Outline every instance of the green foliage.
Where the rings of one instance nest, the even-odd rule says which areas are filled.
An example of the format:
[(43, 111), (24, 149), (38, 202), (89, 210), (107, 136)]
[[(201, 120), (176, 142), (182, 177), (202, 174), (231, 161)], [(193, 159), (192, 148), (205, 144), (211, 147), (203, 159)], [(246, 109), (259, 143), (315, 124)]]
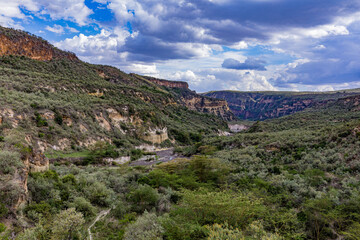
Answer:
[(2, 233), (6, 230), (6, 226), (2, 223), (0, 223), (0, 235)]
[(8, 210), (4, 203), (1, 203), (0, 201), (0, 218), (4, 217), (8, 214)]
[(355, 223), (351, 225), (347, 231), (342, 232), (342, 233), (346, 238), (347, 239), (351, 240), (355, 240), (359, 239), (360, 233), (360, 223)]
[(243, 236), (243, 235), (239, 229), (235, 228), (235, 229), (230, 226), (226, 223), (223, 225), (215, 223), (214, 225), (210, 226), (206, 226), (207, 230), (209, 231), (208, 240), (240, 240), (245, 239)]
[(74, 208), (70, 208), (62, 211), (54, 217), (54, 224), (52, 228), (52, 239), (60, 240), (71, 239), (80, 239), (81, 235), (80, 231), (81, 227), (85, 222), (81, 213), (77, 213)]
[(77, 211), (82, 213), (84, 217), (91, 217), (95, 215), (95, 211), (96, 211), (95, 207), (93, 207), (89, 201), (83, 197), (76, 197), (74, 200), (74, 206), (76, 210)]
[(102, 163), (103, 159), (104, 158), (108, 157), (111, 158), (115, 158), (119, 156), (119, 153), (116, 151), (114, 146), (107, 143), (103, 141), (99, 141), (95, 143), (95, 144), (92, 148), (90, 153), (89, 153), (87, 157), (85, 157), (82, 163), (84, 165), (93, 164), (97, 164)]
[(56, 111), (55, 113), (54, 120), (57, 124), (62, 125), (63, 123), (63, 116), (59, 113)]
[(169, 134), (170, 132), (170, 135), (174, 137), (177, 141), (183, 144), (189, 144), (191, 143), (191, 139), (190, 138), (189, 133), (176, 129), (170, 129)]
[(124, 240), (163, 240), (162, 235), (163, 229), (161, 225), (158, 220), (158, 218), (155, 213), (148, 213), (146, 210), (135, 222), (129, 225), (126, 229), (124, 237)]
[(230, 191), (210, 192), (200, 190), (195, 192), (187, 190), (183, 192), (181, 202), (179, 206), (175, 211), (175, 213), (183, 215), (188, 219), (204, 225), (211, 223), (220, 223), (228, 222), (228, 224), (235, 227), (244, 228), (254, 220), (264, 216), (266, 208), (262, 203), (261, 199), (258, 199), (253, 196), (240, 193), (235, 193)]
[(37, 112), (35, 112), (35, 119), (37, 127), (41, 127), (48, 126), (48, 123), (46, 119), (42, 118), (42, 116)]
[(110, 202), (111, 204), (111, 199), (113, 192), (104, 185), (103, 183), (99, 182), (95, 182), (90, 185), (85, 187), (83, 190), (85, 194), (90, 201), (92, 203), (96, 205), (103, 206), (109, 206)]
[(210, 182), (219, 183), (223, 182), (226, 177), (229, 170), (228, 166), (227, 166), (218, 159), (215, 159), (209, 158), (205, 156), (195, 156), (191, 159), (189, 167), (195, 174), (201, 182)]
[(35, 218), (38, 218), (39, 214), (42, 214), (39, 216), (45, 216), (51, 214), (51, 208), (50, 204), (45, 202), (40, 202), (42, 203), (32, 203), (26, 206), (25, 211), (25, 213), (33, 218), (33, 220), (39, 220)]
[(21, 161), (19, 153), (15, 152), (5, 151), (0, 151), (0, 173), (3, 174), (14, 174), (15, 170), (18, 168), (22, 167), (23, 165), (22, 161)]
[(142, 157), (144, 152), (140, 149), (132, 149), (131, 152), (131, 161), (134, 161)]
[(128, 194), (127, 198), (130, 203), (132, 203), (132, 210), (138, 213), (141, 213), (147, 210), (149, 211), (156, 207), (157, 203), (159, 199), (159, 195), (157, 191), (151, 187), (147, 185), (140, 185), (139, 187)]

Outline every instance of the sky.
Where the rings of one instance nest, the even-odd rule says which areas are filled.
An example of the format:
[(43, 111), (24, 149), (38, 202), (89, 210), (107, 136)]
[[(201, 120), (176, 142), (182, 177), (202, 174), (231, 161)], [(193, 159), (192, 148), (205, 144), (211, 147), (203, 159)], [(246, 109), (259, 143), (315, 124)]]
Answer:
[(131, 72), (165, 79), (184, 81), (188, 82), (191, 89), (201, 92), (216, 90), (263, 91), (265, 90), (294, 91), (327, 91), (360, 87), (360, 0), (354, 0), (50, 0), (0, 0), (0, 25), (24, 30), (44, 38), (59, 48), (76, 53), (79, 58), (90, 63), (112, 65), (127, 73)]

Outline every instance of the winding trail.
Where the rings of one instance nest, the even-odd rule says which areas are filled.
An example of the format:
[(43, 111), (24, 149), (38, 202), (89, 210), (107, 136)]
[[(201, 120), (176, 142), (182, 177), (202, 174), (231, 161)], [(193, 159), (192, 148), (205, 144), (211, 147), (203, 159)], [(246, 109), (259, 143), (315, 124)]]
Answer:
[(89, 237), (90, 240), (93, 240), (92, 236), (91, 229), (96, 223), (98, 221), (102, 218), (109, 214), (109, 213), (111, 209), (112, 208), (105, 210), (104, 210), (100, 212), (94, 221), (89, 227), (88, 229)]

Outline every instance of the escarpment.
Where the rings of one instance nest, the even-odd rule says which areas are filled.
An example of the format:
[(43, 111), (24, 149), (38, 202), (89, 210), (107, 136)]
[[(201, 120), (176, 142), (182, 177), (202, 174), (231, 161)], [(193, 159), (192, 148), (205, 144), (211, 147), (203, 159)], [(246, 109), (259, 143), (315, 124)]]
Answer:
[(329, 102), (340, 98), (360, 94), (356, 89), (351, 91), (326, 92), (322, 93), (310, 92), (301, 92), (295, 93), (287, 92), (247, 92), (225, 91), (218, 91), (206, 93), (203, 95), (209, 97), (226, 100), (229, 105), (229, 107), (234, 114), (241, 119), (258, 120), (263, 120), (271, 118), (276, 118), (292, 114), (313, 107), (325, 104)]
[(177, 81), (172, 81), (160, 79), (149, 77), (145, 77), (148, 81), (152, 82), (158, 85), (167, 87), (172, 88), (178, 88), (189, 89), (189, 86), (187, 82)]
[(5, 28), (0, 26), (0, 55), (8, 55), (25, 56), (35, 60), (48, 61), (54, 59), (65, 59), (74, 60), (79, 61), (75, 54), (68, 52), (62, 51), (54, 47), (46, 41), (38, 37), (36, 37), (25, 32), (17, 30), (17, 31), (11, 29)]

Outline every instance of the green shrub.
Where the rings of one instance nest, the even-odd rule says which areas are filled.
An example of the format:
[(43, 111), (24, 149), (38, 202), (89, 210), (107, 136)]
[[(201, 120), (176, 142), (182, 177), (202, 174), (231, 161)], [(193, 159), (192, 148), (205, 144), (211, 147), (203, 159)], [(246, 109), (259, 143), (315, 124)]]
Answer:
[(46, 119), (42, 118), (40, 114), (36, 112), (35, 115), (35, 119), (37, 127), (41, 127), (48, 126), (48, 123)]
[(141, 149), (132, 149), (131, 152), (131, 161), (134, 161), (142, 157), (144, 153)]
[(2, 223), (0, 223), (0, 233), (2, 233), (6, 230), (6, 226)]
[(62, 125), (63, 123), (63, 118), (61, 114), (56, 111), (55, 114), (54, 120), (57, 124)]
[(19, 168), (23, 166), (23, 163), (20, 158), (20, 154), (16, 152), (4, 151), (0, 151), (0, 173), (3, 174), (13, 174), (17, 168)]
[(4, 206), (6, 205), (0, 202), (0, 218), (4, 217), (8, 214), (8, 210), (6, 206)]
[(159, 195), (157, 191), (151, 187), (147, 185), (140, 185), (139, 187), (128, 194), (127, 199), (128, 201), (132, 203), (132, 210), (138, 213), (142, 213), (146, 210), (150, 211), (152, 209), (156, 207), (160, 196)]
[(126, 227), (125, 233), (124, 236), (124, 240), (161, 240), (162, 238), (163, 228), (160, 223), (159, 224), (158, 218), (155, 213), (148, 213), (146, 210), (143, 215), (138, 218), (135, 222)]
[(111, 198), (113, 193), (112, 190), (108, 189), (105, 184), (104, 184), (100, 182), (94, 182), (94, 183), (88, 186), (86, 186), (83, 190), (88, 198), (93, 204), (101, 206), (109, 206), (109, 205), (111, 202)]
[(86, 217), (90, 217), (95, 215), (95, 211), (96, 211), (95, 207), (93, 207), (89, 201), (82, 197), (76, 197), (74, 200), (74, 206), (76, 210), (76, 211), (80, 212)]
[(245, 227), (253, 221), (265, 215), (266, 209), (261, 200), (248, 194), (238, 193), (228, 191), (214, 192), (209, 192), (204, 189), (199, 191), (193, 191), (185, 190), (182, 195), (182, 199), (179, 206), (174, 209), (172, 214), (178, 214), (185, 217), (185, 219), (197, 222), (203, 225), (215, 223), (221, 224), (225, 222), (232, 226), (241, 228)]

